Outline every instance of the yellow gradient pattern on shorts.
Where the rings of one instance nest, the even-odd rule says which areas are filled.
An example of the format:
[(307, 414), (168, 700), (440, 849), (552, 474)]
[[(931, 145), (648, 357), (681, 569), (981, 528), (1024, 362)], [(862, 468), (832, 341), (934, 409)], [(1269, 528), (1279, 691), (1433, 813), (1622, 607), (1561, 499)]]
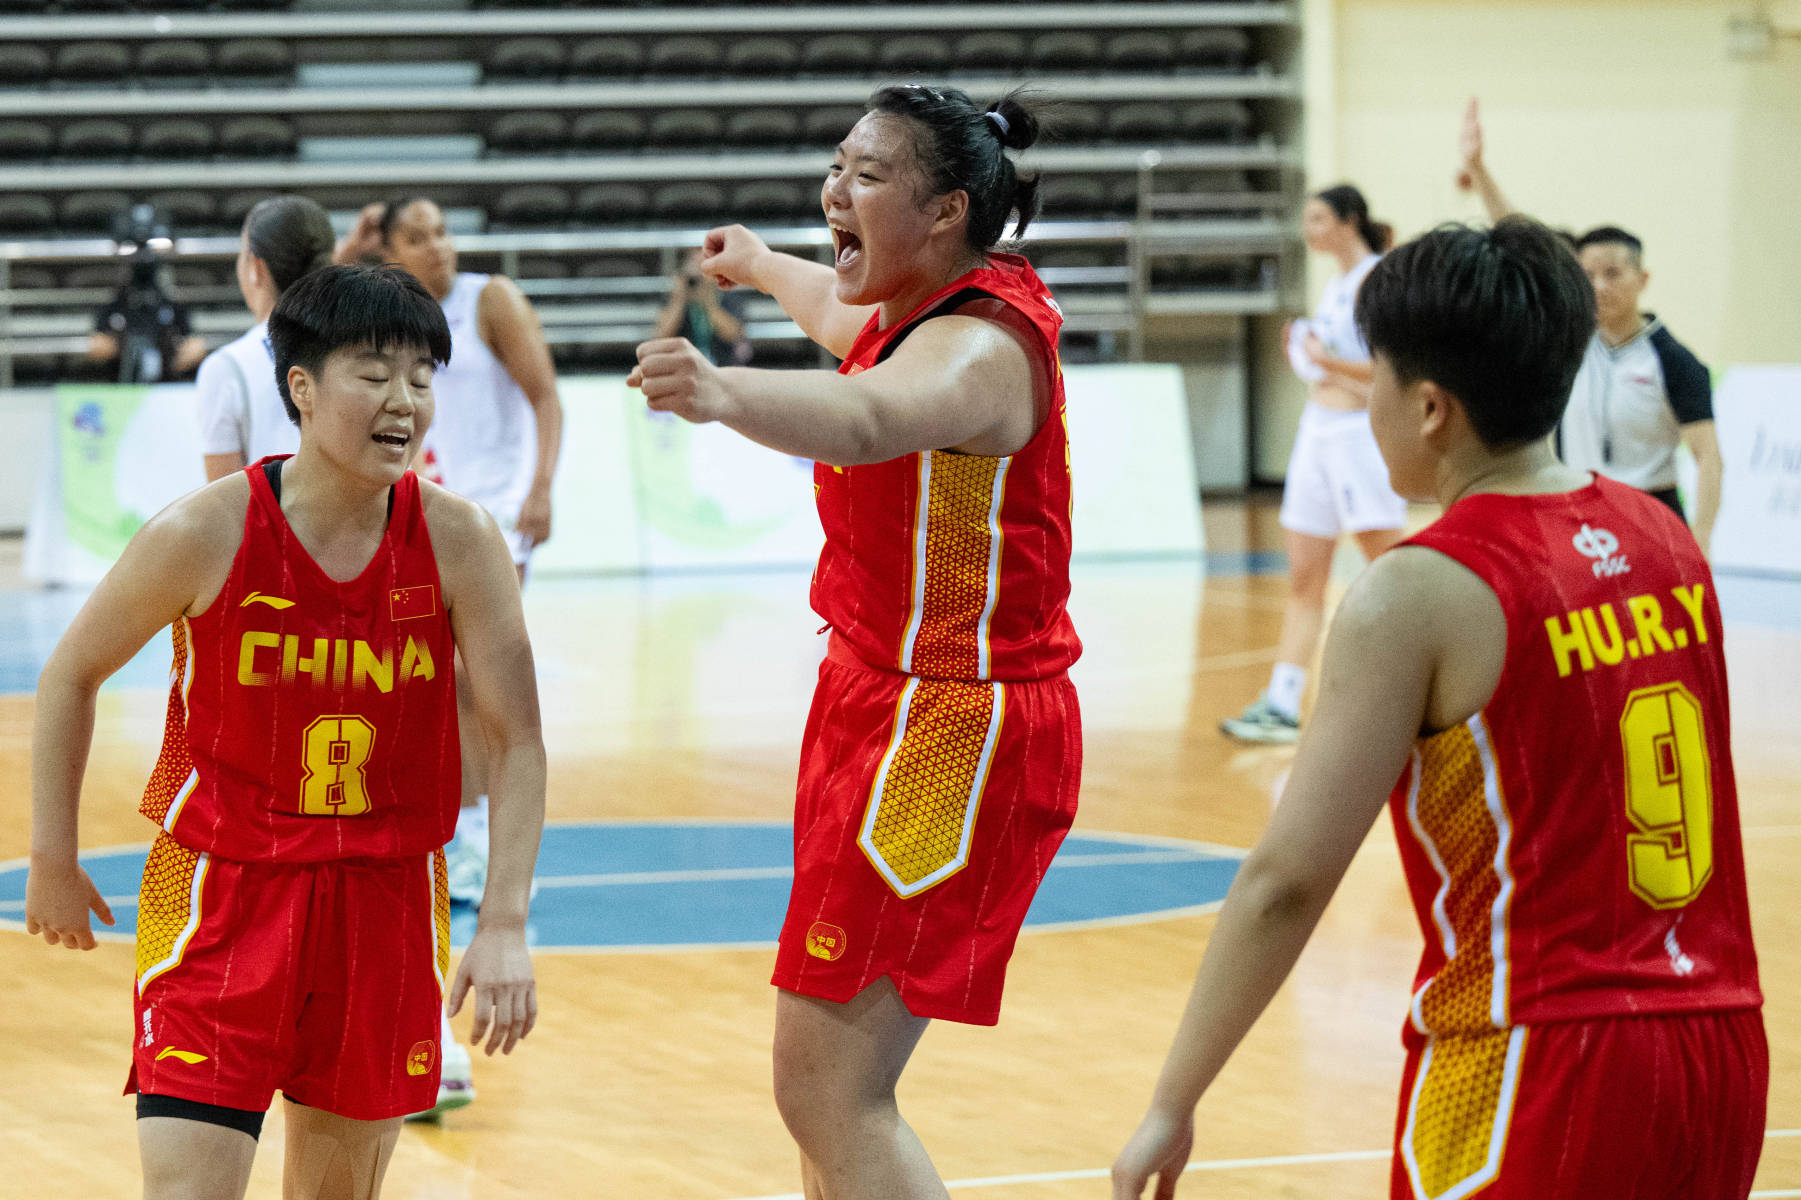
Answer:
[(448, 891), (447, 872), (447, 859), (444, 851), (440, 849), (432, 853), (434, 938), (435, 944), (436, 968), (441, 992), (447, 990), (449, 985), (451, 903)]
[(914, 580), (916, 632), (903, 647), (902, 671), (940, 678), (973, 679), (986, 676), (986, 619), (991, 613), (997, 530), (995, 519), (999, 489), (1004, 488), (1005, 459), (933, 451), (921, 478), (928, 491), (924, 511), (923, 554), (916, 553), (913, 571), (923, 573), (923, 583)]
[(165, 718), (165, 733), (158, 760), (146, 786), (140, 806), (143, 815), (160, 825), (164, 822), (171, 805), (193, 770), (186, 729), (186, 705), (183, 689), (190, 651), (185, 620), (176, 620), (172, 626), (173, 654), (170, 691)]
[(1455, 953), (1429, 984), (1418, 1004), (1424, 1030), (1439, 1034), (1473, 1034), (1495, 1029), (1497, 966), (1495, 955), (1496, 905), (1503, 887), (1495, 865), (1501, 834), (1489, 805), (1487, 769), (1470, 725), (1454, 726), (1420, 744), (1418, 793), (1415, 808), (1416, 828), (1430, 840), (1449, 883), (1441, 904), (1452, 934)]
[(1512, 1099), (1508, 1068), (1511, 1031), (1493, 1031), (1479, 1035), (1435, 1037), (1416, 1090), (1409, 1128), (1409, 1148), (1417, 1186), (1427, 1200), (1470, 1194), (1488, 1182), (1500, 1165), (1497, 1131), (1504, 1140)]
[(873, 788), (874, 812), (866, 819), (864, 848), (897, 892), (907, 895), (936, 872), (957, 863), (963, 853), (966, 829), (975, 819), (1002, 702), (997, 685), (947, 680), (914, 680), (901, 702), (893, 744)]
[(164, 834), (157, 837), (148, 855), (141, 884), (136, 941), (136, 973), (140, 983), (153, 968), (169, 962), (192, 916), (193, 886), (201, 855)]

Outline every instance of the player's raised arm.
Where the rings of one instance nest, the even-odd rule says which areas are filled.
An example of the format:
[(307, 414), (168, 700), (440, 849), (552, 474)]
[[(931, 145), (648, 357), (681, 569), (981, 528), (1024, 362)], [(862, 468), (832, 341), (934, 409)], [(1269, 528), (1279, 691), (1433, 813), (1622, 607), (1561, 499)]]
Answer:
[(1172, 1195), (1191, 1148), (1194, 1107), (1286, 978), (1401, 773), (1423, 725), (1442, 716), (1429, 710), (1458, 703), (1438, 674), (1455, 625), (1479, 619), (1504, 627), (1497, 600), (1473, 575), (1435, 552), (1405, 548), (1383, 555), (1360, 577), (1340, 607), (1326, 644), (1319, 704), (1300, 745), (1292, 775), (1267, 832), (1244, 862), (1220, 913), (1149, 1111), (1114, 1167), (1114, 1198), (1138, 1197), (1153, 1175), (1163, 1176), (1159, 1197)]
[(525, 934), (531, 882), (543, 826), (546, 770), (533, 659), (512, 558), (495, 521), (471, 502), (431, 487), (427, 509), (456, 644), (469, 677), (476, 711), (488, 749), (492, 833), (488, 875), (476, 933), (462, 959), (448, 998), (453, 1015), (471, 987), (476, 995), (472, 1042), (487, 1041), (487, 1052), (508, 1052), (535, 1024), (538, 1003)]
[(926, 321), (886, 361), (856, 375), (715, 367), (685, 340), (669, 339), (643, 344), (631, 383), (642, 388), (649, 406), (697, 422), (717, 421), (772, 449), (836, 466), (882, 462), (910, 453), (950, 447), (995, 457), (1014, 453), (1029, 441), (1048, 402), (1051, 381), (1020, 327), (972, 316), (954, 315)]
[(771, 250), (756, 234), (739, 224), (715, 229), (706, 234), (700, 270), (726, 286), (749, 286), (771, 295), (809, 338), (842, 359), (878, 306), (845, 304), (837, 298), (838, 273), (831, 266)]
[(244, 485), (225, 482), (186, 497), (156, 516), (140, 530), (71, 623), (39, 677), (32, 748), (32, 825), (26, 913), (27, 930), (52, 943), (85, 950), (94, 947), (89, 911), (112, 925), (112, 915), (78, 862), (78, 813), (82, 781), (93, 735), (97, 690), (160, 630), (212, 600), (236, 547), (226, 506), (219, 501), (228, 492), (241, 510)]

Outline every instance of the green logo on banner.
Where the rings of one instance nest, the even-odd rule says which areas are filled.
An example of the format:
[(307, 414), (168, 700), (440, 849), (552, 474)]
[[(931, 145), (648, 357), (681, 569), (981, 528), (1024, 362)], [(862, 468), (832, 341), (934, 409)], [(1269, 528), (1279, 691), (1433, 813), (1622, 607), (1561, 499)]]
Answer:
[(140, 517), (120, 506), (116, 484), (117, 459), (124, 432), (147, 398), (149, 387), (110, 385), (60, 385), (57, 390), (57, 412), (64, 513), (67, 537), (75, 545), (109, 563), (117, 558), (141, 524)]

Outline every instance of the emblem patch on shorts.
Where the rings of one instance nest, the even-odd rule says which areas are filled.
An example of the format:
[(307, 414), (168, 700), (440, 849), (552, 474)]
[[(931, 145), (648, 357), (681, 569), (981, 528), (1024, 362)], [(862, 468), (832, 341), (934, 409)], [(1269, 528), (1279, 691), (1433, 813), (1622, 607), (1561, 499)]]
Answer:
[(843, 955), (848, 937), (841, 928), (825, 922), (815, 922), (809, 930), (806, 939), (806, 950), (809, 955), (829, 961), (835, 961)]
[(406, 1071), (409, 1076), (421, 1076), (429, 1073), (435, 1060), (437, 1047), (434, 1041), (421, 1041), (416, 1043), (409, 1052), (406, 1062)]

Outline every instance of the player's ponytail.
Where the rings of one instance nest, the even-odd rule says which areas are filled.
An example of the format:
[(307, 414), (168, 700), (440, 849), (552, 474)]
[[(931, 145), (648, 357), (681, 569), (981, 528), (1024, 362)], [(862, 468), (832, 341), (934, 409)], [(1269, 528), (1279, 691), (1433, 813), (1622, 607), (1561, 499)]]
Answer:
[(1368, 203), (1359, 189), (1349, 184), (1341, 184), (1316, 193), (1315, 198), (1326, 204), (1339, 219), (1354, 224), (1368, 249), (1376, 253), (1384, 253), (1393, 247), (1394, 231), (1392, 225), (1372, 220)]
[(243, 231), (248, 251), (267, 266), (277, 297), (305, 275), (330, 263), (335, 236), (326, 211), (310, 198), (294, 195), (283, 195), (265, 199), (254, 206), (246, 216)]
[(930, 196), (962, 190), (970, 197), (966, 238), (971, 250), (984, 251), (999, 243), (1010, 216), (1015, 217), (1013, 236), (1020, 237), (1039, 210), (1038, 175), (1021, 173), (1006, 151), (1027, 149), (1036, 142), (1041, 129), (1038, 113), (1022, 91), (1016, 89), (985, 109), (977, 106), (963, 90), (919, 85), (893, 85), (878, 90), (870, 99), (871, 110), (907, 118), (915, 124), (913, 147)]

